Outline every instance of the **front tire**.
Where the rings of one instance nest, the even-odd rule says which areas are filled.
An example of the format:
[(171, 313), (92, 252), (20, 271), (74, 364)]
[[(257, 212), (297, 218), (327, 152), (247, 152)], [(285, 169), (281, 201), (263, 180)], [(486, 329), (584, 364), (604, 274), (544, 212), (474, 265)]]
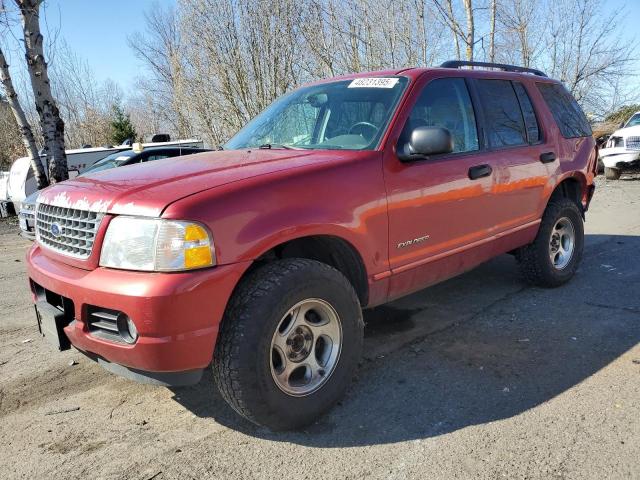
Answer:
[(527, 282), (533, 285), (552, 288), (559, 286), (569, 281), (574, 275), (581, 261), (584, 243), (584, 229), (582, 215), (576, 203), (565, 198), (550, 201), (545, 210), (538, 233), (534, 242), (518, 250), (516, 256), (522, 275)]
[(287, 430), (301, 427), (312, 422), (336, 403), (344, 394), (351, 380), (361, 355), (364, 326), (359, 302), (353, 287), (341, 273), (328, 265), (308, 259), (284, 259), (262, 266), (249, 274), (237, 288), (225, 313), (215, 351), (213, 365), (214, 378), (223, 397), (235, 410), (250, 421), (273, 430)]

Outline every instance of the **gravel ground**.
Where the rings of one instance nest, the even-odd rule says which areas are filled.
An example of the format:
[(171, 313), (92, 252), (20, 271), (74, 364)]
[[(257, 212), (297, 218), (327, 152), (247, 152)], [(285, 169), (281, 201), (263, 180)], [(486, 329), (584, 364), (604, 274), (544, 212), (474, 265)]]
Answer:
[(601, 180), (586, 225), (587, 239), (583, 263), (574, 281), (554, 291), (527, 287), (520, 281), (512, 257), (502, 256), (465, 275), (366, 313), (366, 356), (347, 398), (305, 432), (275, 434), (242, 421), (221, 400), (208, 374), (198, 386), (176, 390), (140, 385), (115, 377), (72, 350), (57, 354), (39, 337), (26, 284), (24, 257), (30, 243), (17, 236), (15, 220), (0, 220), (0, 360), (0, 470), (2, 478), (111, 478), (115, 479), (218, 478), (445, 478), (640, 478), (640, 179)]

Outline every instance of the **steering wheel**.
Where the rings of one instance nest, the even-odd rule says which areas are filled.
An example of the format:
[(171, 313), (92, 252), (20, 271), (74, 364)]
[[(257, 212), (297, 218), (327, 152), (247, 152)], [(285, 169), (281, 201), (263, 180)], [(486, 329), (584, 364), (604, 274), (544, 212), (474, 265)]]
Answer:
[(349, 129), (347, 133), (352, 134), (354, 129), (358, 127), (366, 127), (370, 129), (371, 129), (372, 133), (370, 137), (365, 137), (365, 135), (361, 135), (364, 137), (368, 139), (372, 138), (376, 134), (378, 130), (377, 126), (369, 122), (363, 121), (353, 124)]

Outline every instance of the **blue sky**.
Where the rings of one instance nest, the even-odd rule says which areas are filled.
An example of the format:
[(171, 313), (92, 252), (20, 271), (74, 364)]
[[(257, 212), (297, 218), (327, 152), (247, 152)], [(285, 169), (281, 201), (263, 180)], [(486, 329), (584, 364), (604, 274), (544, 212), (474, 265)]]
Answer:
[(175, 0), (48, 0), (46, 16), (50, 28), (59, 27), (60, 37), (65, 39), (75, 53), (89, 62), (98, 81), (110, 78), (118, 83), (126, 91), (131, 87), (136, 76), (140, 70), (140, 64), (127, 43), (127, 37), (136, 32), (144, 30), (144, 12), (154, 5), (175, 5)]

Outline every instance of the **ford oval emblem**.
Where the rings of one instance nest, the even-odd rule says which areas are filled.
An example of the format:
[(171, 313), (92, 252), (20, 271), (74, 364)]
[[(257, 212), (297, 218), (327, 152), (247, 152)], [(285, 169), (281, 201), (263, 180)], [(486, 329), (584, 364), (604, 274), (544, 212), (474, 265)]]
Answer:
[(58, 238), (62, 233), (62, 227), (56, 222), (55, 222), (51, 224), (50, 229), (51, 234), (56, 238)]

